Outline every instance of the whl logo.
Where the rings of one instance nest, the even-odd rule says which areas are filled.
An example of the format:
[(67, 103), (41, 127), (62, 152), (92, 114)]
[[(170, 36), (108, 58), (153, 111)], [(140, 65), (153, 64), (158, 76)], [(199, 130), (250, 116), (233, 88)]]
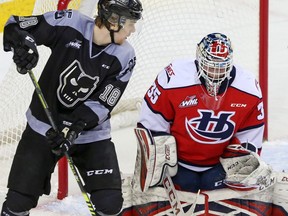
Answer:
[(72, 41), (65, 45), (66, 48), (72, 47), (70, 48), (80, 49), (82, 44), (81, 43), (83, 42), (77, 39), (73, 40), (75, 41)]
[(198, 100), (195, 95), (191, 96), (187, 96), (184, 101), (181, 102), (179, 106), (179, 108), (183, 108), (187, 107), (196, 106), (198, 104)]
[(189, 119), (186, 117), (185, 123), (186, 129), (191, 138), (196, 141), (205, 144), (216, 144), (225, 142), (229, 140), (233, 135), (235, 127), (235, 122), (230, 119), (234, 116), (235, 112), (228, 112), (222, 111), (215, 115), (214, 111), (208, 110), (198, 110), (199, 116)]

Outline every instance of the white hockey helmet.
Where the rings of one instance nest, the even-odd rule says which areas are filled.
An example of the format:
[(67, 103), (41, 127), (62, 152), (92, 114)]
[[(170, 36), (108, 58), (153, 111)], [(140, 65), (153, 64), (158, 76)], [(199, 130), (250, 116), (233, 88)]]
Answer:
[(199, 77), (203, 77), (205, 81), (206, 88), (210, 96), (215, 96), (218, 94), (219, 88), (221, 84), (226, 78), (230, 80), (230, 73), (233, 67), (233, 51), (230, 39), (226, 35), (219, 33), (211, 33), (206, 36), (197, 44), (196, 57), (198, 64), (198, 69)]

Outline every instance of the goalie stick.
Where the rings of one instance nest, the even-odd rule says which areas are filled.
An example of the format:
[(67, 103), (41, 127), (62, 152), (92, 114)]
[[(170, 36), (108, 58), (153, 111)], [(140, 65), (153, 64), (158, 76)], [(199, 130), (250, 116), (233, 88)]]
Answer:
[[(88, 194), (87, 193), (82, 182), (81, 177), (77, 169), (74, 164), (73, 160), (72, 159), (69, 155), (67, 151), (64, 154), (67, 159), (68, 162), (72, 172), (77, 182), (80, 189), (85, 200), (91, 215), (93, 216), (97, 216), (96, 212)], [(28, 70), (29, 75), (33, 83), (37, 94), (46, 114), (53, 129), (58, 132), (59, 131), (56, 125), (49, 108), (47, 103), (44, 97), (41, 89), (36, 79), (32, 70)], [(75, 139), (77, 134), (73, 134), (73, 136), (68, 138), (71, 142), (72, 144)]]
[(181, 203), (177, 195), (177, 192), (175, 188), (172, 180), (170, 176), (165, 172), (166, 173), (164, 178), (163, 181), (163, 185), (165, 189), (167, 195), (174, 214), (178, 216), (193, 216), (194, 214), (193, 215), (196, 206), (198, 195), (199, 197), (200, 191), (200, 189), (198, 192), (196, 196), (194, 201), (191, 206), (187, 212), (184, 212), (183, 207), (182, 209)]

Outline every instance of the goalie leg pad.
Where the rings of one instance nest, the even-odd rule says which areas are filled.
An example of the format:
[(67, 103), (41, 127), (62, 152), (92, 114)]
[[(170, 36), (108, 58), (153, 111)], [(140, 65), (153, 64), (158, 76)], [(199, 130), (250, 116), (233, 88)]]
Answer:
[(288, 214), (288, 174), (283, 172), (277, 172), (275, 173), (276, 177), (276, 182), (273, 193), (273, 203), (275, 208), (273, 208), (273, 215), (279, 215), (281, 214), (276, 214), (276, 211), (279, 211), (277, 207), (276, 209), (277, 206), (281, 206), (286, 213), (287, 216)]
[(135, 168), (134, 179), (136, 182), (140, 182), (141, 191), (146, 191), (150, 187), (156, 186), (162, 183), (164, 177), (164, 173), (167, 172), (170, 177), (175, 176), (177, 172), (177, 159), (176, 142), (173, 136), (168, 134), (159, 136), (152, 137), (150, 131), (144, 128), (135, 128), (134, 131), (136, 135), (138, 146), (137, 151), (137, 155)]

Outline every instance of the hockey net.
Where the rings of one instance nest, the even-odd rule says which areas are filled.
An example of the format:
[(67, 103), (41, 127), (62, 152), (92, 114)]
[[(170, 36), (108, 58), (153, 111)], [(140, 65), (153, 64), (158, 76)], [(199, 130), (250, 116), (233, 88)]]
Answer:
[[(133, 35), (129, 40), (135, 48), (137, 57), (137, 63), (132, 77), (125, 92), (117, 106), (113, 111), (112, 120), (112, 129), (115, 130), (119, 128), (136, 124), (138, 114), (137, 110), (146, 91), (153, 81), (159, 71), (173, 60), (179, 58), (191, 58), (195, 57), (196, 45), (203, 37), (209, 33), (216, 32), (222, 32), (231, 38), (234, 48), (235, 63), (247, 68), (259, 78), (259, 71), (261, 71), (259, 59), (261, 59), (260, 50), (267, 50), (267, 44), (263, 43), (259, 46), (261, 40), (260, 33), (260, 27), (267, 29), (267, 24), (261, 25), (260, 20), (266, 18), (267, 14), (260, 15), (260, 0), (241, 0), (237, 1), (225, 0), (142, 0), (144, 10), (143, 14), (144, 22), (141, 32), (137, 35)], [(25, 113), (29, 104), (34, 88), (28, 76), (19, 75), (15, 70), (15, 66), (13, 63), (1, 81), (1, 95), (0, 108), (1, 112), (0, 127), (0, 165), (2, 173), (0, 180), (0, 192), (3, 192), (6, 186), (7, 178), (18, 141), (25, 126)], [(96, 15), (96, 6), (97, 0), (73, 0), (69, 3), (68, 8), (78, 9), (90, 17)], [(56, 9), (58, 2), (55, 0), (36, 0), (34, 8), (33, 14), (39, 14)], [(39, 47), (40, 58), (39, 63), (34, 72), (38, 78), (49, 54), (49, 50), (43, 47)], [(268, 91), (264, 89), (264, 94)]]

